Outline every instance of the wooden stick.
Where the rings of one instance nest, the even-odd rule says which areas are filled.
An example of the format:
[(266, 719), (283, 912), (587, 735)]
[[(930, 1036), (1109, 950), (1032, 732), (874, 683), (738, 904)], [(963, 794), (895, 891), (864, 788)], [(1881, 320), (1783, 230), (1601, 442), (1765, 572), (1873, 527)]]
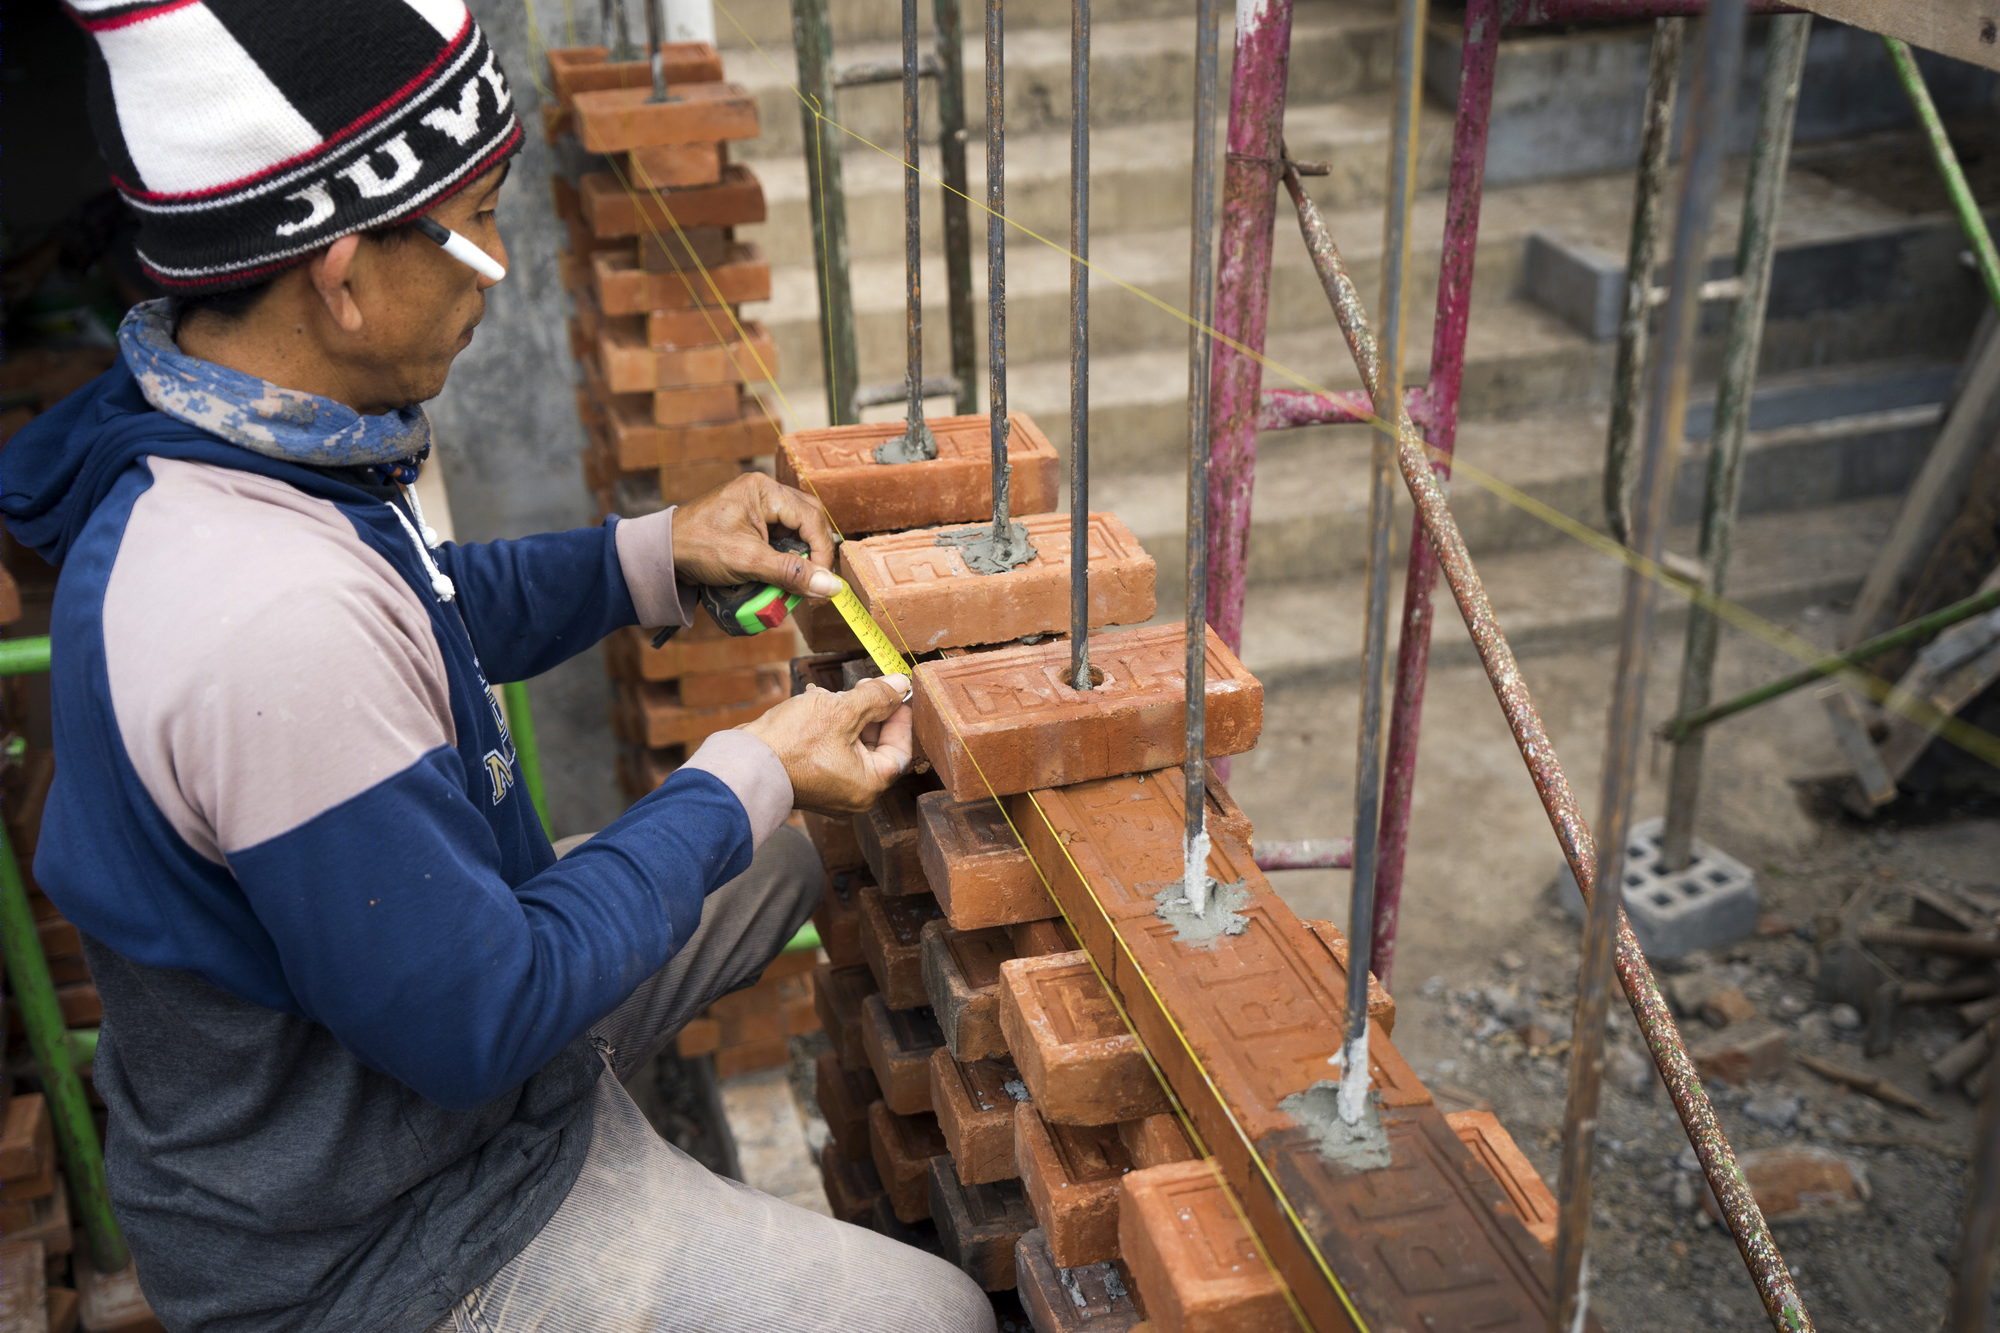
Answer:
[(1952, 1046), (1929, 1066), (1929, 1075), (1934, 1087), (1947, 1088), (1958, 1083), (1988, 1059), (1993, 1052), (1995, 1032), (1994, 1023), (1990, 1021)]
[(1801, 1064), (1828, 1079), (1886, 1103), (1907, 1109), (1930, 1119), (1940, 1119), (1940, 1114), (1926, 1103), (1887, 1080), (1861, 1071), (1854, 1070), (1808, 1054), (1800, 1053), (1793, 1057)]

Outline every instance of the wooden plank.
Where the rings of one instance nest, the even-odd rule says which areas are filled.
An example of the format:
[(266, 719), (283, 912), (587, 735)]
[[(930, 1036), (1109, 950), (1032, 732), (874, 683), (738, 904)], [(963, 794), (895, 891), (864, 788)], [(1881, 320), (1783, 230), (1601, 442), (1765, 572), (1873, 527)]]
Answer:
[(2000, 69), (2000, 4), (1994, 0), (1796, 0), (1800, 8), (1884, 35), (1896, 37), (1916, 46), (1992, 69)]
[(1896, 788), (1852, 697), (1842, 685), (1824, 686), (1817, 695), (1828, 715), (1835, 736), (1865, 797), (1871, 806), (1885, 805), (1896, 797)]

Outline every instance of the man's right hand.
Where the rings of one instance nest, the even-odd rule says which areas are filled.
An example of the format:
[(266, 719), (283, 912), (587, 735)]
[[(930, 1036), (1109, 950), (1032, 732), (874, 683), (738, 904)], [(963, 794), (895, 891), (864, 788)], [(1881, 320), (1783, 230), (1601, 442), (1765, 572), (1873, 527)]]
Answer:
[(904, 701), (911, 690), (908, 676), (896, 675), (861, 680), (851, 691), (836, 694), (812, 685), (739, 728), (765, 742), (775, 752), (792, 782), (795, 807), (828, 816), (852, 815), (869, 809), (888, 786), (908, 770), (912, 753), (912, 708)]

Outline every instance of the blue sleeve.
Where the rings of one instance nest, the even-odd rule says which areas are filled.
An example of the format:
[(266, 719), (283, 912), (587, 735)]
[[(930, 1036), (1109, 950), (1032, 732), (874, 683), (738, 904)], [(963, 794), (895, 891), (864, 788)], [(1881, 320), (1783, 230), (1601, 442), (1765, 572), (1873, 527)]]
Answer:
[(459, 757), (442, 747), (365, 792), (264, 843), (228, 855), (229, 866), (278, 950), (283, 971), (304, 1015), (331, 1030), (356, 1058), (449, 1110), (472, 1109), (518, 1085), (613, 1008), (684, 946), (698, 924), (705, 895), (748, 868), (753, 851), (750, 823), (739, 800), (718, 777), (684, 769), (575, 852), (511, 890), (499, 874), (499, 850), (482, 816), (466, 797)]
[(615, 629), (636, 624), (638, 617), (620, 565), (613, 536), (616, 516), (597, 527), (471, 544), (446, 543), (435, 551), (440, 565), (458, 588), (457, 601), (483, 668), (494, 683), (529, 679), (594, 646)]

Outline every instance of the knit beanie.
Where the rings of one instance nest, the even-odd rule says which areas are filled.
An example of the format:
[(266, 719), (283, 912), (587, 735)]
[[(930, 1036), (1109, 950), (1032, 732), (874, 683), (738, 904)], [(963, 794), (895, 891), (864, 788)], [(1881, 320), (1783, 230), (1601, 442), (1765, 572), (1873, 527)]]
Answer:
[(87, 95), (92, 125), (120, 193), (140, 217), (139, 256), (148, 274), (172, 292), (217, 291), (265, 280), (347, 234), (392, 225), (423, 214), (519, 149), (524, 136), (494, 52), (461, 0), (67, 0), (71, 12), (95, 40)]

